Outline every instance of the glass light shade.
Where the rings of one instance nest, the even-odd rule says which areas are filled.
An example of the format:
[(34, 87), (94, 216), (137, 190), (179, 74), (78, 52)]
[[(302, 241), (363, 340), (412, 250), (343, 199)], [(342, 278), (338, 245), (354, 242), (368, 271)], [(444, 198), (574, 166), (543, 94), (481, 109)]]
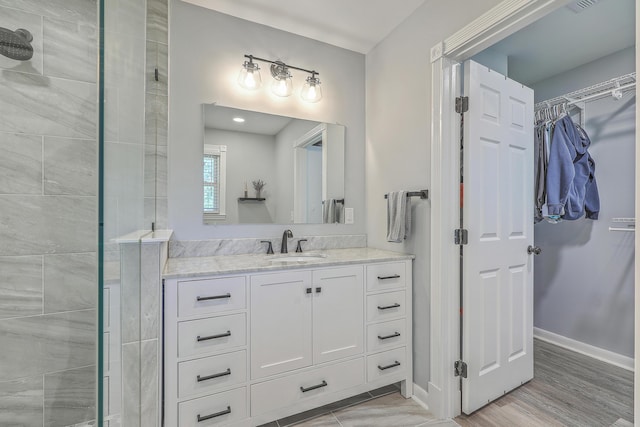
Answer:
[(243, 66), (238, 77), (238, 82), (240, 86), (246, 89), (251, 90), (255, 90), (259, 88), (262, 83), (258, 65), (252, 62), (244, 62)]
[(313, 76), (311, 76), (306, 79), (306, 82), (303, 87), (301, 91), (301, 97), (304, 101), (308, 102), (313, 103), (320, 101), (322, 97), (322, 90), (320, 84), (320, 80)]
[(291, 95), (293, 87), (292, 84), (292, 80), (290, 75), (284, 77), (276, 77), (272, 83), (271, 88), (273, 93), (278, 96), (283, 97), (287, 97)]

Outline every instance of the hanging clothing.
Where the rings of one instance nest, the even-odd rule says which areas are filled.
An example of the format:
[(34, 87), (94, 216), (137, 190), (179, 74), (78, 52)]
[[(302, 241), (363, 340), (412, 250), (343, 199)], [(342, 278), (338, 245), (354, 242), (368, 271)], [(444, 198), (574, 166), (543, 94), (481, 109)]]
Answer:
[(567, 220), (575, 220), (585, 216), (590, 219), (597, 219), (600, 207), (598, 191), (595, 176), (595, 163), (588, 151), (591, 142), (586, 132), (579, 126), (574, 123), (568, 115), (564, 115), (554, 121), (549, 150), (549, 156), (546, 179), (546, 191), (548, 211), (548, 216), (553, 219), (560, 217)]

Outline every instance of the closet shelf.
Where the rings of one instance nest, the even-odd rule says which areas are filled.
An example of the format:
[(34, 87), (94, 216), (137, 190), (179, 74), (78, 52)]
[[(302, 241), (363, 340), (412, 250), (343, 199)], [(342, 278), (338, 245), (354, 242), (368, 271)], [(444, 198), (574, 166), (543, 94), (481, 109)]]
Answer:
[(636, 73), (635, 72), (612, 79), (557, 97), (537, 103), (534, 109), (537, 111), (545, 108), (549, 108), (555, 105), (566, 103), (572, 105), (590, 100), (611, 96), (616, 97), (616, 93), (620, 97), (625, 92), (635, 89), (636, 83)]

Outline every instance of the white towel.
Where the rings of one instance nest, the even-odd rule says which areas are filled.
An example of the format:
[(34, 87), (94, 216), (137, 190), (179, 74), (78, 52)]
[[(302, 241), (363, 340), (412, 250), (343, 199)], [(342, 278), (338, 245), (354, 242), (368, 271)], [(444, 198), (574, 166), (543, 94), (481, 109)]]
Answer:
[(400, 243), (408, 237), (411, 231), (411, 212), (410, 199), (405, 191), (400, 191), (398, 192), (389, 192), (387, 198), (387, 240), (390, 242)]
[(324, 200), (323, 207), (323, 223), (333, 223), (337, 222), (336, 204), (336, 200), (332, 198)]

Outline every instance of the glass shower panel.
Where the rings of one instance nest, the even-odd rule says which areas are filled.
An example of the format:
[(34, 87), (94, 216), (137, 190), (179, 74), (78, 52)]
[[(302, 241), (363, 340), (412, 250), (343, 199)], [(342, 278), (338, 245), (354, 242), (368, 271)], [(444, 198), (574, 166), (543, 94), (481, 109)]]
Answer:
[(142, 310), (142, 267), (144, 246), (141, 241), (151, 227), (145, 215), (145, 186), (145, 70), (147, 2), (143, 0), (124, 0), (108, 1), (102, 0), (103, 18), (103, 78), (101, 82), (103, 91), (102, 115), (103, 123), (102, 141), (104, 166), (102, 203), (103, 211), (103, 330), (101, 418), (104, 426), (113, 427), (146, 425), (142, 420), (142, 368), (146, 350)]

